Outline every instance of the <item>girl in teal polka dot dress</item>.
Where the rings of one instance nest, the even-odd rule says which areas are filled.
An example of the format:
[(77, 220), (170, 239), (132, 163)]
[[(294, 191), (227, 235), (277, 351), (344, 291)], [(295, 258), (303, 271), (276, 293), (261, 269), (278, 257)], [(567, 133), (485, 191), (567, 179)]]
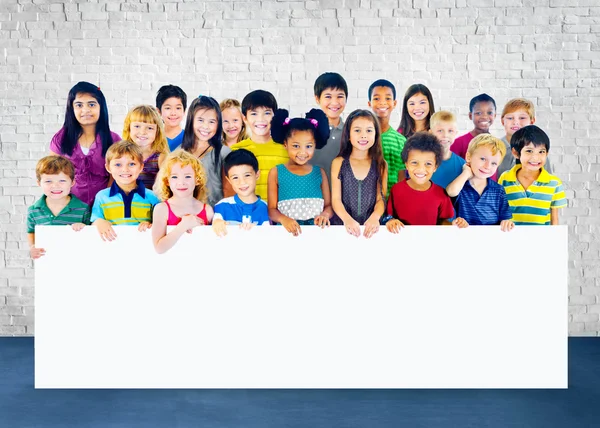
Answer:
[(278, 109), (274, 114), (271, 124), (271, 135), (274, 141), (284, 145), (289, 155), (289, 161), (271, 169), (268, 178), (268, 200), (269, 216), (272, 222), (283, 225), (287, 231), (296, 236), (301, 233), (301, 225), (316, 225), (322, 227), (329, 226), (333, 211), (331, 205), (330, 189), (326, 173), (321, 167), (309, 164), (316, 150), (326, 146), (330, 130), (328, 120), (324, 112), (315, 108), (307, 113), (305, 118), (289, 118), (287, 109)]

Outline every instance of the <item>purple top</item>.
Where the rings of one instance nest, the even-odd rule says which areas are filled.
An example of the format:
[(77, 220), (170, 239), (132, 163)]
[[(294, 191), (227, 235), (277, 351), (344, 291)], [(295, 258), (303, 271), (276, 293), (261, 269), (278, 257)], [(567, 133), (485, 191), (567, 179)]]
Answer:
[[(50, 150), (72, 161), (75, 169), (75, 184), (72, 188), (71, 192), (82, 201), (86, 204), (92, 205), (96, 194), (101, 190), (108, 187), (109, 174), (105, 167), (105, 159), (102, 153), (102, 144), (98, 135), (90, 147), (89, 153), (86, 156), (81, 149), (80, 145), (76, 143), (71, 157), (61, 152), (60, 146), (60, 142), (65, 131), (62, 127), (53, 137), (50, 144)], [(111, 132), (113, 143), (122, 140), (118, 134)]]

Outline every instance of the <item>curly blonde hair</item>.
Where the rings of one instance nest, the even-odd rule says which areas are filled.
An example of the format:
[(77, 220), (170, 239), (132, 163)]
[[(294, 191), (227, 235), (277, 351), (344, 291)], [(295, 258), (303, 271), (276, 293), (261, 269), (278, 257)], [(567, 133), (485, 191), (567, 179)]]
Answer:
[(132, 122), (141, 122), (151, 124), (155, 124), (157, 127), (155, 140), (152, 144), (151, 149), (154, 153), (169, 154), (169, 146), (164, 131), (164, 124), (162, 118), (156, 108), (150, 105), (138, 105), (130, 110), (126, 116), (124, 123), (123, 134), (122, 139), (130, 141), (130, 127)]
[(169, 179), (172, 169), (175, 164), (179, 164), (183, 167), (191, 165), (195, 175), (196, 184), (193, 195), (197, 199), (202, 202), (206, 203), (208, 194), (207, 189), (207, 177), (204, 168), (199, 160), (190, 153), (182, 149), (178, 149), (173, 152), (169, 153), (162, 165), (158, 173), (153, 190), (160, 199), (164, 201), (172, 197), (173, 193), (169, 185)]

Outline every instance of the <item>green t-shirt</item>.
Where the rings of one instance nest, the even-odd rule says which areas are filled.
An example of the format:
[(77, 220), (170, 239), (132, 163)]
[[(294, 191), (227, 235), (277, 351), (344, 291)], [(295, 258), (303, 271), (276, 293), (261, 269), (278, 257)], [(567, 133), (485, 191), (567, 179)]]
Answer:
[(388, 165), (388, 173), (387, 194), (389, 195), (392, 186), (398, 182), (398, 174), (400, 170), (405, 170), (406, 168), (401, 156), (406, 140), (404, 136), (391, 127), (381, 135), (383, 155)]

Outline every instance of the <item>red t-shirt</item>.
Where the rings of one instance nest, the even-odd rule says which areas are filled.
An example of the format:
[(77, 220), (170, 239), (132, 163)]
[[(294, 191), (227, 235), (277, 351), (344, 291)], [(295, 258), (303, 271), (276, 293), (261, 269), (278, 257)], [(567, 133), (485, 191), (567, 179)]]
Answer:
[(468, 133), (459, 137), (455, 139), (454, 143), (451, 145), (450, 150), (465, 160), (469, 144), (472, 140), (474, 138), (469, 131)]
[(420, 191), (412, 189), (408, 184), (408, 180), (397, 183), (393, 186), (391, 190), (387, 205), (387, 213), (398, 219), (406, 225), (437, 225), (440, 220), (446, 219), (450, 219), (454, 217), (454, 210), (450, 198), (441, 187), (433, 183), (429, 189), (425, 191)]

